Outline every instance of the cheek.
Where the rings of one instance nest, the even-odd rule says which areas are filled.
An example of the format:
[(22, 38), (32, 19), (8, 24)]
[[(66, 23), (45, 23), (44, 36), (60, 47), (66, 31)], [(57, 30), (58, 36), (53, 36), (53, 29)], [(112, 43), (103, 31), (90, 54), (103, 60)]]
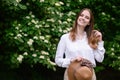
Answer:
[(77, 23), (79, 23), (79, 17), (77, 20)]
[(79, 21), (80, 17), (78, 17), (77, 21)]
[(90, 23), (90, 20), (87, 19), (86, 22), (89, 23)]

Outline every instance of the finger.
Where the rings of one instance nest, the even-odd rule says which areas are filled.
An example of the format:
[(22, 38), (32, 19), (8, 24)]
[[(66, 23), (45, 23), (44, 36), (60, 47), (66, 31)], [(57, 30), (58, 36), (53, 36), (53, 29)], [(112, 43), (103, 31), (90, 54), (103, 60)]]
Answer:
[(77, 61), (81, 61), (82, 59), (83, 58), (79, 57), (78, 56)]
[(72, 59), (71, 58), (71, 62), (73, 62), (77, 60), (76, 58)]
[(102, 34), (98, 31), (96, 31), (95, 34), (96, 37), (100, 37), (101, 35)]

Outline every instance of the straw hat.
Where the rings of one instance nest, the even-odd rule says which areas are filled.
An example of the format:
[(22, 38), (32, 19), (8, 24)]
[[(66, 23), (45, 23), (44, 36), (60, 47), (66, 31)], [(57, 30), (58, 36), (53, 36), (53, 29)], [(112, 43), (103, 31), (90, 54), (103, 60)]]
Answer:
[(83, 65), (85, 66), (81, 66), (82, 62), (83, 61), (79, 62), (81, 61), (75, 61), (71, 63), (68, 68), (67, 73), (68, 71), (68, 76), (69, 80), (92, 80), (93, 73), (91, 68), (87, 66)]

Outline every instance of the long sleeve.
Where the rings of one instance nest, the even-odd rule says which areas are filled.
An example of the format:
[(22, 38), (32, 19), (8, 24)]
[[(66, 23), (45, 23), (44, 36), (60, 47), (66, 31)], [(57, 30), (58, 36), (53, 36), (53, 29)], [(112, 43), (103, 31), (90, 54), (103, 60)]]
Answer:
[(68, 65), (69, 63), (70, 65), (70, 59), (69, 58), (65, 58), (63, 57), (66, 49), (66, 45), (65, 40), (66, 42), (66, 37), (67, 36), (63, 35), (60, 40), (58, 44), (55, 58), (55, 62), (58, 66), (63, 67), (67, 67)]
[(94, 55), (97, 62), (102, 62), (104, 58), (105, 51), (104, 46), (104, 42), (102, 41), (98, 43), (98, 47), (95, 51), (94, 49)]

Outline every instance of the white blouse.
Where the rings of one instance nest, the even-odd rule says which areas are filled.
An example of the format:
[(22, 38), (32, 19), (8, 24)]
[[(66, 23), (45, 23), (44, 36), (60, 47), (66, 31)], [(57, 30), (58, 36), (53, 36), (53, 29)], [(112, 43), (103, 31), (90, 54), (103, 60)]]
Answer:
[[(93, 49), (89, 46), (86, 33), (85, 32), (85, 36), (80, 40), (81, 39), (76, 39), (75, 41), (71, 41), (69, 35), (71, 34), (69, 33), (62, 35), (62, 37), (61, 37), (59, 42), (58, 45), (55, 58), (55, 62), (59, 67), (63, 67), (67, 68), (70, 63), (70, 61), (71, 59), (76, 57), (79, 56), (84, 58), (87, 59), (92, 62), (93, 66), (96, 67), (96, 65), (95, 60), (99, 62), (102, 62), (104, 58), (105, 49), (104, 48), (104, 42), (102, 41), (98, 43), (98, 48), (95, 50)], [(65, 57), (63, 57), (64, 55), (65, 53)]]

